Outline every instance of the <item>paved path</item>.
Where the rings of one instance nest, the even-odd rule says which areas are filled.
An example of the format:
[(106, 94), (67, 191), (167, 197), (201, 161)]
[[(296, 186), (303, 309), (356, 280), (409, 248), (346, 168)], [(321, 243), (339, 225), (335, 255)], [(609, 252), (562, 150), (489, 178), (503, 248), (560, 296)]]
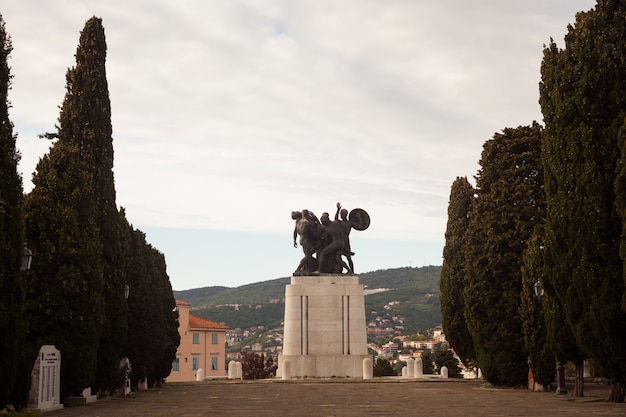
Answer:
[(221, 380), (189, 383), (168, 383), (162, 387), (136, 393), (127, 398), (107, 398), (88, 405), (63, 409), (46, 413), (46, 417), (136, 417), (273, 416), (404, 416), (448, 417), (485, 416), (569, 416), (626, 416), (626, 405), (607, 403), (601, 400), (609, 394), (607, 385), (585, 384), (587, 398), (581, 399), (566, 395), (557, 396), (554, 392), (532, 392), (522, 389), (496, 389), (479, 380), (416, 380), (375, 378), (371, 380), (341, 379), (284, 381), (280, 380), (242, 381)]

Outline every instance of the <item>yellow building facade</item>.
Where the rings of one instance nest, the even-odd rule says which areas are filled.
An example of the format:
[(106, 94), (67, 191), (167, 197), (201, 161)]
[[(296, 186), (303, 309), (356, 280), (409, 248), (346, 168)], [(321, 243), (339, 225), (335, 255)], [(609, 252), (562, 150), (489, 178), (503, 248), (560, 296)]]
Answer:
[(225, 337), (228, 326), (195, 316), (190, 314), (190, 304), (177, 299), (176, 304), (179, 314), (179, 326), (180, 342), (170, 375), (167, 377), (167, 381), (173, 382), (194, 381), (204, 379), (218, 378), (227, 376), (225, 351), (226, 343)]

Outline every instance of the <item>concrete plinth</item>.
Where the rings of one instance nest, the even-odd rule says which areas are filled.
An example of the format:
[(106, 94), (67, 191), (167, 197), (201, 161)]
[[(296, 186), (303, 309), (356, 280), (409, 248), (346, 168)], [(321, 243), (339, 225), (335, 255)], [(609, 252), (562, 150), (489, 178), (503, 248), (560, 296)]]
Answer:
[(292, 276), (290, 285), (286, 285), (283, 354), (278, 357), (278, 372), (280, 376), (284, 361), (288, 361), (291, 377), (363, 377), (363, 360), (370, 357), (367, 352), (364, 294), (363, 288), (356, 275), (322, 275), (318, 276)]

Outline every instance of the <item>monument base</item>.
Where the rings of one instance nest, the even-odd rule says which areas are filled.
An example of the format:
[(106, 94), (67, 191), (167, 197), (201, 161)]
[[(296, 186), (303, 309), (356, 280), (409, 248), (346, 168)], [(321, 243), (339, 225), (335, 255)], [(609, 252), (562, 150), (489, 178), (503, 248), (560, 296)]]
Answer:
[(283, 354), (279, 355), (277, 375), (283, 377), (363, 377), (363, 359), (371, 358), (367, 350), (364, 295), (364, 290), (356, 275), (340, 275), (328, 274), (316, 276), (293, 276), (290, 283), (285, 290), (285, 308)]
[(27, 412), (36, 413), (42, 413), (54, 411), (59, 410), (61, 410), (65, 408), (63, 404), (56, 404), (56, 405), (44, 408), (31, 408), (31, 405), (27, 406), (26, 410)]
[(81, 396), (73, 396), (67, 397), (64, 401), (65, 406), (78, 406), (87, 404), (92, 403), (97, 401), (97, 395), (92, 395), (91, 391), (91, 387), (89, 387), (84, 389)]
[(277, 376), (282, 378), (282, 371), (284, 367), (285, 361), (289, 361), (292, 371), (290, 377), (306, 377), (329, 378), (333, 377), (342, 378), (363, 378), (363, 361), (368, 358), (372, 359), (370, 355), (279, 355)]

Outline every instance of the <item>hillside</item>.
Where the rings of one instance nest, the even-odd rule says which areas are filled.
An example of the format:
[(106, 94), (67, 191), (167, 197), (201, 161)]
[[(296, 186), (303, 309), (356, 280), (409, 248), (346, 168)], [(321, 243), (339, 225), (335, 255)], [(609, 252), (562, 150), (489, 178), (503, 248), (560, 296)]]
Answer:
[[(382, 270), (359, 274), (360, 282), (366, 287), (366, 320), (371, 320), (373, 316), (403, 316), (406, 335), (434, 327), (441, 323), (441, 317), (439, 299), (439, 280), (441, 269), (440, 265), (418, 268), (401, 268)], [(225, 287), (208, 287), (174, 292), (175, 298), (190, 303), (195, 315), (224, 323), (232, 328), (248, 328), (254, 326), (280, 326), (284, 313), (284, 297), (285, 287), (290, 281), (290, 277), (286, 277), (233, 288)]]

